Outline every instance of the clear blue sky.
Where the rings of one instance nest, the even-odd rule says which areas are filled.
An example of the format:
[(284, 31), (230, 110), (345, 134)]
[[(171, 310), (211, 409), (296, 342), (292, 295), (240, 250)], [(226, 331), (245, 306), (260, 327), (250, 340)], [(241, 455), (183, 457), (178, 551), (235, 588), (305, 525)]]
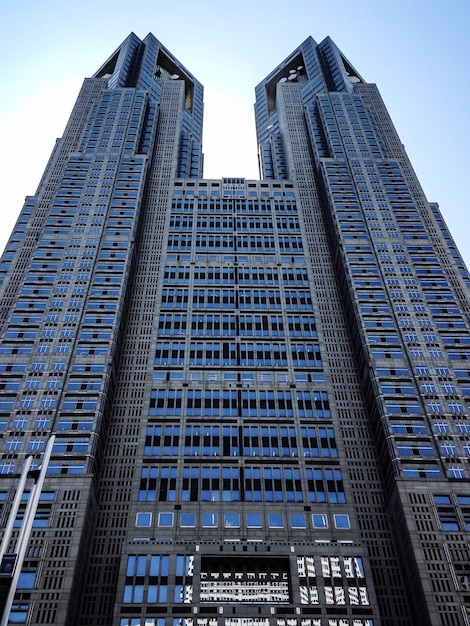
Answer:
[(319, 42), (329, 34), (366, 81), (377, 83), (429, 200), (437, 201), (465, 259), (470, 264), (470, 201), (466, 187), (469, 177), (470, 101), (470, 1), (464, 0), (298, 0), (262, 2), (258, 0), (240, 0), (236, 2), (183, 0), (168, 3), (159, 1), (85, 0), (71, 4), (60, 0), (17, 0), (3, 3), (1, 24), (0, 51), (3, 96), (0, 102), (0, 182), (1, 186), (0, 237), (1, 250), (22, 206), (25, 195), (34, 193), (56, 138), (61, 135), (83, 79), (92, 74), (132, 30), (141, 38), (151, 31), (205, 86), (204, 148), (206, 177), (239, 176), (258, 179), (253, 109), (254, 86), (309, 35)]

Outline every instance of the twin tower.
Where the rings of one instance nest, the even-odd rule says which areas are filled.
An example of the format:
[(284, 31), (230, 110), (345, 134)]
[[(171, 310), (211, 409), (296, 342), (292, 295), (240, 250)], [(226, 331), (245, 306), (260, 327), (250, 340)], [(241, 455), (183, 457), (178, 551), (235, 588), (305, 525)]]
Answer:
[(82, 88), (62, 138), (58, 140), (35, 195), (27, 199), (0, 262), (0, 500), (4, 532), (0, 586), (4, 591), (4, 623), (91, 626), (461, 626), (470, 621), (470, 485), (470, 326), (469, 275), (436, 205), (427, 202), (375, 85), (366, 83), (329, 37), (319, 44), (309, 37), (257, 86), (255, 110), (261, 180), (203, 179), (202, 131), (203, 87), (151, 33), (142, 41), (132, 33)]

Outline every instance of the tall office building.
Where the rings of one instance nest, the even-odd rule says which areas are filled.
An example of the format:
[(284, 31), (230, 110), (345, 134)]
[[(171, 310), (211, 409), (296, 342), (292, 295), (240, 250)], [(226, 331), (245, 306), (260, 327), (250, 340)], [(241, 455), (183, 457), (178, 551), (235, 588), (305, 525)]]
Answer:
[[(1, 260), (0, 417), (0, 523), (6, 528), (0, 577), (9, 586), (8, 568), (20, 573), (8, 623), (84, 626), (468, 626), (470, 619), (470, 466), (470, 278), (436, 205), (427, 202), (375, 85), (366, 83), (329, 37), (319, 44), (309, 38), (256, 87), (256, 114), (261, 180), (202, 178), (202, 86), (152, 34), (141, 40), (132, 33), (91, 79), (86, 79), (62, 138), (58, 140), (35, 196), (28, 197)], [(40, 494), (34, 520), (28, 506)], [(19, 531), (33, 523), (29, 542)]]

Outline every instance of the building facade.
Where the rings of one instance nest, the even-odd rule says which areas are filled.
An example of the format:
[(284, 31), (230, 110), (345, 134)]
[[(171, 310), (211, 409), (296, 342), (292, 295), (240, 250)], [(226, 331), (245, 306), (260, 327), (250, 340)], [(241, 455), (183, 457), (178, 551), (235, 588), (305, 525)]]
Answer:
[(318, 44), (309, 38), (257, 86), (255, 107), (261, 180), (202, 178), (202, 86), (151, 33), (142, 41), (132, 33), (82, 88), (63, 137), (58, 140), (35, 196), (28, 197), (1, 260), (0, 523), (7, 528), (24, 463), (32, 462), (5, 554), (18, 554), (37, 473), (50, 441), (51, 453), (25, 553), (8, 623), (135, 626), (317, 626), (468, 625), (470, 619), (469, 536), (470, 526), (470, 348), (470, 278), (436, 204), (428, 204), (375, 85), (366, 82), (329, 38)]

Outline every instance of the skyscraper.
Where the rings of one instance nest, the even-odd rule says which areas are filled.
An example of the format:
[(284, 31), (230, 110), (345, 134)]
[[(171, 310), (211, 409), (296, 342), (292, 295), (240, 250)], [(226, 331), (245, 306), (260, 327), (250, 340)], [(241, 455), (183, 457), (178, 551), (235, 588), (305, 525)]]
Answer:
[(257, 86), (255, 107), (261, 180), (202, 178), (202, 86), (151, 33), (142, 41), (132, 33), (83, 87), (62, 138), (58, 140), (35, 196), (27, 199), (1, 260), (0, 413), (0, 495), (4, 533), (0, 571), (0, 598), (7, 595), (12, 571), (20, 573), (8, 623), (135, 626), (321, 626), (464, 625), (470, 621), (470, 490), (468, 485), (470, 452), (469, 275), (436, 205), (427, 202), (375, 85), (367, 84), (329, 37), (319, 44), (309, 37)]

